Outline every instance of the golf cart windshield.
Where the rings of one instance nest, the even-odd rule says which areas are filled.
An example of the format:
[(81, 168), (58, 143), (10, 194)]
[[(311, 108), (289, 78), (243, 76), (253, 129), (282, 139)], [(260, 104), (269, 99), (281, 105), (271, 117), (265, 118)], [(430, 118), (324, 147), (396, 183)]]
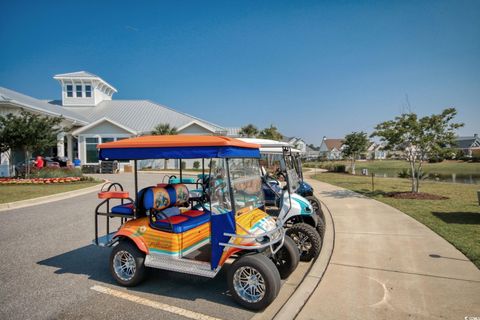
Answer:
[(264, 205), (264, 201), (262, 188), (261, 175), (258, 159), (244, 158), (242, 159), (218, 159), (214, 164), (212, 159), (211, 171), (210, 188), (211, 210), (213, 214), (221, 214), (232, 210), (232, 206), (231, 202), (233, 198), (235, 212), (237, 215), (249, 212)]

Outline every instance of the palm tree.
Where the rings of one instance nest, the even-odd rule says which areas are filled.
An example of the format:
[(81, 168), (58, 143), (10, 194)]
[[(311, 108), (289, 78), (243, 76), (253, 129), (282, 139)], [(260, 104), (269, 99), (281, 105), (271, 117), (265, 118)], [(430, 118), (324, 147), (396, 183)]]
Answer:
[(151, 134), (154, 135), (174, 135), (178, 134), (177, 131), (176, 127), (170, 127), (170, 124), (166, 123), (161, 123), (157, 125), (156, 125), (152, 131)]
[(239, 132), (240, 136), (245, 137), (251, 138), (257, 136), (259, 132), (257, 127), (252, 124), (249, 124), (241, 128)]
[[(157, 125), (154, 128), (151, 133), (153, 135), (177, 135), (178, 133), (176, 127), (170, 127), (170, 124), (166, 123), (161, 123)], [(170, 159), (164, 159), (164, 170), (168, 169), (167, 168), (167, 161)]]
[(283, 138), (283, 136), (273, 124), (268, 128), (266, 128), (260, 132), (259, 137), (261, 138), (274, 140), (281, 141)]

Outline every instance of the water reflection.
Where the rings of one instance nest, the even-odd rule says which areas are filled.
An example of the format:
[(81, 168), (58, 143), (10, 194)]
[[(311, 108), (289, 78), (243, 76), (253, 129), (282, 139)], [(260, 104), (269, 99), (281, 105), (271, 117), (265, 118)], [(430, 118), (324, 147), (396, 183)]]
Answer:
[[(480, 184), (480, 174), (464, 174), (458, 173), (446, 174), (428, 173), (428, 177), (424, 180), (430, 181), (451, 182), (455, 183), (472, 184)], [(375, 172), (375, 177), (398, 177), (398, 172)]]

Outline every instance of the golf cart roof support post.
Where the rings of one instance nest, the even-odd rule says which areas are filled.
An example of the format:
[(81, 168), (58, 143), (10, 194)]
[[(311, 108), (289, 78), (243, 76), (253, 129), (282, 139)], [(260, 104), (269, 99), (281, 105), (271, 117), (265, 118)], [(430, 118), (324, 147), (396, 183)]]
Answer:
[[(137, 160), (134, 160), (134, 182), (135, 200), (135, 207), (138, 203), (138, 198), (137, 200), (138, 194), (138, 175), (137, 164)], [(134, 217), (137, 218), (136, 215), (136, 209), (134, 212)]]
[[(227, 158), (225, 159), (226, 163), (226, 167), (228, 183), (228, 188), (230, 197), (231, 205), (234, 216), (234, 218), (236, 213), (235, 206), (233, 191), (230, 175), (229, 164), (229, 158)], [(235, 225), (235, 230), (236, 228), (236, 223)]]
[(205, 160), (206, 159), (202, 158), (202, 180), (206, 179), (205, 178)]
[(182, 172), (183, 174), (182, 169), (182, 159), (180, 158), (179, 160), (178, 158), (180, 170), (179, 173), (180, 179), (180, 183), (183, 183)]
[[(287, 162), (286, 160), (287, 156), (287, 152), (291, 151), (289, 147), (283, 147), (283, 156), (285, 163), (285, 168), (286, 170), (285, 175), (285, 179), (287, 184), (287, 188), (289, 201), (289, 207), (285, 215), (286, 218), (292, 207), (291, 190), (290, 180), (289, 178)], [(282, 195), (283, 197), (283, 192)], [(282, 221), (285, 222), (287, 221)]]

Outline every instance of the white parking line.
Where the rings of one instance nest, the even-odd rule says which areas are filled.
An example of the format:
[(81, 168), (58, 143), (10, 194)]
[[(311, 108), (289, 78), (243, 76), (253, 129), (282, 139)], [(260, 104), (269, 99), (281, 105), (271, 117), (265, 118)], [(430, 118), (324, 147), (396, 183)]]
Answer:
[(185, 317), (187, 318), (199, 320), (221, 320), (221, 319), (177, 307), (136, 296), (125, 292), (120, 291), (97, 285), (95, 285), (90, 288), (95, 291), (113, 296), (136, 303), (154, 308)]

